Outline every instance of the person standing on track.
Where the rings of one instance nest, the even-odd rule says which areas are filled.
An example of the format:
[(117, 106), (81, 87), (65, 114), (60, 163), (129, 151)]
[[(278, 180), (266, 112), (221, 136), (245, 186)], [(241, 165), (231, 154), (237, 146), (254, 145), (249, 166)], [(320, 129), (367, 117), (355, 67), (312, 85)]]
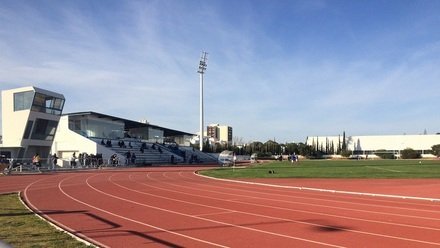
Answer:
[(71, 158), (70, 162), (71, 168), (75, 168), (76, 166), (76, 159), (77, 161), (76, 153), (74, 152)]
[(52, 167), (53, 165), (52, 170), (55, 170), (57, 166), (57, 162), (58, 158), (56, 153), (54, 153), (52, 157)]
[(41, 171), (40, 169), (41, 165), (40, 161), (41, 159), (38, 153), (37, 153), (33, 156), (32, 161), (35, 171), (36, 169), (38, 172), (42, 172)]

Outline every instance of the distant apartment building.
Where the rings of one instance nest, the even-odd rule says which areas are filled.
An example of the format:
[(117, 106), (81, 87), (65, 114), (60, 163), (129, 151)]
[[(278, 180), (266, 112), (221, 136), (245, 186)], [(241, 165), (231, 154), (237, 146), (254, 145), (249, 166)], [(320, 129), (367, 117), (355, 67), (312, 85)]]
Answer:
[(212, 141), (216, 143), (226, 143), (230, 145), (232, 144), (232, 139), (233, 135), (232, 131), (232, 127), (225, 125), (213, 124), (211, 124), (207, 126), (207, 135), (210, 139)]

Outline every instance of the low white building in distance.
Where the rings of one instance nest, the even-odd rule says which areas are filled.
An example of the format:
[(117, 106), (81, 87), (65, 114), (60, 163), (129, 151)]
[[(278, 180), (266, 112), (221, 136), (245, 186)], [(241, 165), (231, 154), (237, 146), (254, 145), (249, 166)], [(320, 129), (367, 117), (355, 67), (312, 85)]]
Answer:
[[(346, 149), (351, 151), (356, 155), (368, 155), (373, 154), (378, 151), (396, 154), (399, 155), (401, 150), (410, 148), (419, 152), (424, 157), (430, 157), (429, 151), (432, 149), (432, 146), (440, 144), (440, 135), (436, 134), (424, 134), (422, 135), (382, 135), (360, 136), (346, 136), (345, 141)], [(338, 147), (341, 147), (343, 142), (343, 138), (342, 134), (337, 136), (311, 136), (307, 138), (306, 144), (323, 151), (330, 151), (336, 152)]]

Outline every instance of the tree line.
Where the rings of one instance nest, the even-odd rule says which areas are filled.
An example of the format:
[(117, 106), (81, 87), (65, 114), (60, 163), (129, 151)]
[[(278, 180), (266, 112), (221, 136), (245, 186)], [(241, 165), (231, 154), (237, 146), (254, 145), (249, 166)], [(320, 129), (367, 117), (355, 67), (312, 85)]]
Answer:
[[(231, 145), (226, 143), (222, 144), (215, 144), (213, 145), (206, 142), (203, 151), (210, 153), (219, 153), (225, 150), (229, 150), (233, 151), (238, 155), (249, 155), (256, 154), (260, 157), (270, 157), (274, 155), (289, 155), (294, 153), (309, 158), (321, 158), (325, 155), (331, 155), (336, 154), (344, 157), (348, 157), (354, 153), (347, 146), (347, 140), (344, 132), (336, 144), (327, 140), (324, 142), (314, 142), (310, 145), (301, 142), (297, 143), (279, 143), (273, 140), (269, 140), (264, 143), (259, 141), (255, 141), (250, 143), (239, 145)], [(421, 153), (410, 148), (405, 149), (400, 151), (400, 157), (404, 159), (415, 159), (421, 157)], [(379, 150), (373, 153), (384, 159), (394, 159), (396, 155), (383, 150)], [(432, 146), (432, 150), (426, 152), (434, 155), (438, 157), (440, 156), (440, 144)]]

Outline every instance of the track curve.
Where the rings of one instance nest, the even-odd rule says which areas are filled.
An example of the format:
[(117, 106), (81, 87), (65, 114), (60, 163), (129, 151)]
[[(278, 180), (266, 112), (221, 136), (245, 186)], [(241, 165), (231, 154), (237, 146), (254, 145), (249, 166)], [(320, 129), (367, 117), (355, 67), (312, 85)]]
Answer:
[(435, 202), (356, 195), (333, 194), (328, 192), (308, 191), (295, 188), (271, 187), (255, 184), (247, 184), (209, 179), (193, 173), (199, 168), (184, 168), (168, 167), (166, 168), (153, 168), (110, 170), (42, 175), (26, 180), (21, 187), (24, 199), (32, 209), (46, 218), (72, 233), (102, 247), (319, 247), (440, 247), (440, 202)]

